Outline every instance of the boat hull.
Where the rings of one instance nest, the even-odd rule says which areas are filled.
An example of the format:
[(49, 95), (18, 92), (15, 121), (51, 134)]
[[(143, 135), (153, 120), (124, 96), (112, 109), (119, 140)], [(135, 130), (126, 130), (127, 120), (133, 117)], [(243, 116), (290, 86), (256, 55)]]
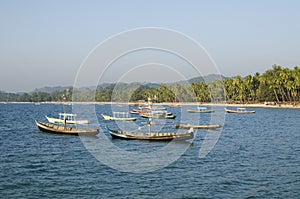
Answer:
[(256, 112), (254, 111), (240, 111), (234, 110), (226, 109), (224, 110), (228, 113), (241, 114), (252, 114)]
[(175, 128), (184, 129), (191, 129), (189, 128), (198, 129), (214, 129), (222, 127), (221, 125), (198, 125), (182, 124), (179, 124), (175, 125)]
[(174, 115), (170, 115), (166, 114), (168, 115), (162, 114), (140, 114), (141, 117), (146, 118), (161, 119), (174, 119), (177, 117)]
[(99, 129), (79, 129), (73, 128), (66, 126), (61, 126), (49, 123), (45, 123), (35, 120), (35, 122), (38, 127), (40, 131), (50, 133), (61, 134), (78, 135), (95, 135), (99, 133)]
[(126, 117), (122, 118), (116, 117), (112, 117), (107, 115), (101, 114), (103, 116), (104, 120), (109, 120), (124, 121), (136, 121), (137, 118), (133, 117), (127, 117), (129, 118)]
[(212, 110), (193, 110), (189, 109), (188, 111), (187, 109), (187, 112), (192, 113), (211, 113), (216, 111)]
[(187, 140), (192, 139), (194, 138), (194, 134), (193, 130), (188, 131), (190, 132), (184, 133), (165, 132), (163, 133), (141, 133), (127, 132), (116, 130), (107, 129), (112, 137), (113, 138), (129, 140), (141, 140), (158, 141), (162, 141), (181, 140)]

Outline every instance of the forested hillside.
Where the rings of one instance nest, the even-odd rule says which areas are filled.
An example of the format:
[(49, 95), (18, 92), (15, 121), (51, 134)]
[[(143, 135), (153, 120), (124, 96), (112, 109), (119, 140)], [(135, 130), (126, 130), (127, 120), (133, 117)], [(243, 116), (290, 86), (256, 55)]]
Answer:
[[(92, 89), (82, 89), (76, 90), (75, 101), (94, 101), (99, 102), (122, 101), (130, 101), (147, 100), (149, 96), (157, 102), (221, 102), (225, 101), (230, 102), (239, 102), (243, 103), (260, 102), (268, 101), (280, 103), (287, 102), (300, 102), (300, 68), (297, 66), (292, 69), (282, 67), (274, 64), (272, 68), (266, 71), (262, 74), (257, 73), (253, 75), (249, 75), (243, 78), (239, 75), (233, 78), (229, 78), (207, 82), (200, 81), (198, 82), (193, 81), (191, 84), (162, 84), (154, 86), (150, 84), (138, 84), (140, 83), (127, 84), (123, 83), (119, 84), (111, 84), (103, 86), (98, 86), (95, 94)], [(0, 102), (49, 102), (72, 101), (72, 96), (73, 88), (69, 87), (64, 90), (49, 92), (37, 91), (30, 93), (12, 93), (0, 92)]]

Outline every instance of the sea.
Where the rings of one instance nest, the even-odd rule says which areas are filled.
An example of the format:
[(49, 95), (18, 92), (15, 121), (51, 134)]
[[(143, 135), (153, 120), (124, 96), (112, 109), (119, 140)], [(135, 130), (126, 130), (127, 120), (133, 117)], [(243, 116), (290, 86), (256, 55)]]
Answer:
[[(100, 133), (93, 137), (75, 136), (44, 133), (40, 132), (36, 125), (35, 120), (46, 121), (45, 115), (56, 117), (64, 108), (69, 112), (73, 110), (73, 105), (53, 104), (0, 104), (0, 198), (156, 198), (300, 198), (300, 109), (268, 108), (248, 108), (257, 112), (253, 114), (242, 115), (225, 113), (224, 107), (208, 107), (216, 111), (212, 113), (187, 113), (186, 109), (195, 109), (195, 106), (184, 106), (180, 108), (164, 107), (176, 116), (175, 120), (152, 121), (153, 125), (148, 125), (150, 121), (137, 115), (130, 115), (138, 118), (135, 122), (128, 122), (104, 121), (101, 114), (108, 114), (112, 115), (114, 111), (127, 111), (133, 107), (129, 107), (93, 104), (87, 105), (91, 107), (94, 111), (92, 120), (96, 120), (93, 126), (100, 128)], [(107, 127), (136, 131), (144, 131), (151, 130), (159, 132), (166, 131), (181, 131), (174, 128), (176, 123), (203, 124), (221, 124), (222, 128), (211, 130), (195, 130), (195, 139), (186, 141), (158, 142), (112, 139), (108, 132)], [(83, 104), (81, 109), (85, 109)]]

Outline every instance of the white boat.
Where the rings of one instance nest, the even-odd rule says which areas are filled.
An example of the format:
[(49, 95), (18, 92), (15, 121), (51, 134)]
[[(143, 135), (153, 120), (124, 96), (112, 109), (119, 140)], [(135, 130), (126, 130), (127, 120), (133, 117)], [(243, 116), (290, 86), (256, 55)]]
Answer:
[(252, 114), (256, 112), (254, 110), (248, 111), (250, 110), (246, 110), (246, 108), (237, 108), (237, 110), (233, 110), (227, 109), (225, 107), (225, 111), (228, 113), (244, 114)]
[(46, 116), (45, 116), (50, 123), (69, 124), (87, 124), (90, 122), (87, 120), (77, 120), (76, 117), (77, 115), (76, 114), (68, 113), (59, 113), (59, 118), (54, 118)]
[(188, 108), (187, 112), (192, 113), (210, 113), (214, 112), (214, 110), (208, 109), (205, 107), (197, 107), (197, 110), (189, 109)]
[(129, 117), (127, 112), (113, 112), (113, 116), (112, 116), (101, 114), (104, 119), (106, 120), (110, 120), (125, 121), (134, 121), (138, 118), (134, 117)]

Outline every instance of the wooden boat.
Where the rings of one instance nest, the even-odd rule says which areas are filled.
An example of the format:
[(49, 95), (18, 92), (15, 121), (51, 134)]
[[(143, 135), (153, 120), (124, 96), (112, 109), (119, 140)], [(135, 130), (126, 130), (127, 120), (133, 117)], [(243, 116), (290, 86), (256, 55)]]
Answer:
[(183, 124), (177, 124), (176, 123), (175, 128), (184, 129), (191, 129), (189, 128), (198, 129), (214, 129), (222, 127), (221, 125), (199, 125)]
[(63, 124), (65, 123), (70, 124), (87, 124), (90, 122), (87, 120), (77, 120), (76, 117), (77, 115), (76, 114), (68, 113), (59, 113), (59, 118), (54, 118), (46, 116), (45, 116), (50, 123), (54, 123)]
[(256, 112), (254, 111), (249, 111), (245, 109), (247, 108), (237, 108), (237, 110), (233, 110), (227, 109), (225, 107), (225, 111), (228, 113), (244, 114), (252, 114)]
[(129, 132), (118, 130), (112, 130), (107, 127), (108, 130), (112, 138), (124, 139), (131, 140), (140, 140), (159, 141), (169, 141), (174, 139), (175, 140), (186, 140), (193, 139), (194, 137), (194, 132), (192, 128), (187, 132), (183, 133), (171, 132), (155, 133), (147, 132)]
[(216, 112), (214, 110), (210, 110), (205, 107), (198, 107), (197, 110), (194, 110), (188, 109), (187, 112), (192, 113), (209, 113)]
[(102, 114), (101, 114), (104, 119), (106, 120), (110, 120), (125, 121), (134, 121), (138, 118), (132, 117), (118, 117), (112, 116), (114, 117), (106, 115)]
[(66, 125), (57, 125), (50, 123), (38, 122), (40, 121), (35, 120), (35, 122), (38, 127), (40, 131), (50, 133), (62, 134), (77, 135), (95, 135), (99, 133), (99, 129), (83, 129), (73, 128)]
[(177, 117), (171, 113), (164, 111), (152, 111), (150, 112), (140, 113), (140, 116), (146, 118), (162, 119), (174, 119)]

